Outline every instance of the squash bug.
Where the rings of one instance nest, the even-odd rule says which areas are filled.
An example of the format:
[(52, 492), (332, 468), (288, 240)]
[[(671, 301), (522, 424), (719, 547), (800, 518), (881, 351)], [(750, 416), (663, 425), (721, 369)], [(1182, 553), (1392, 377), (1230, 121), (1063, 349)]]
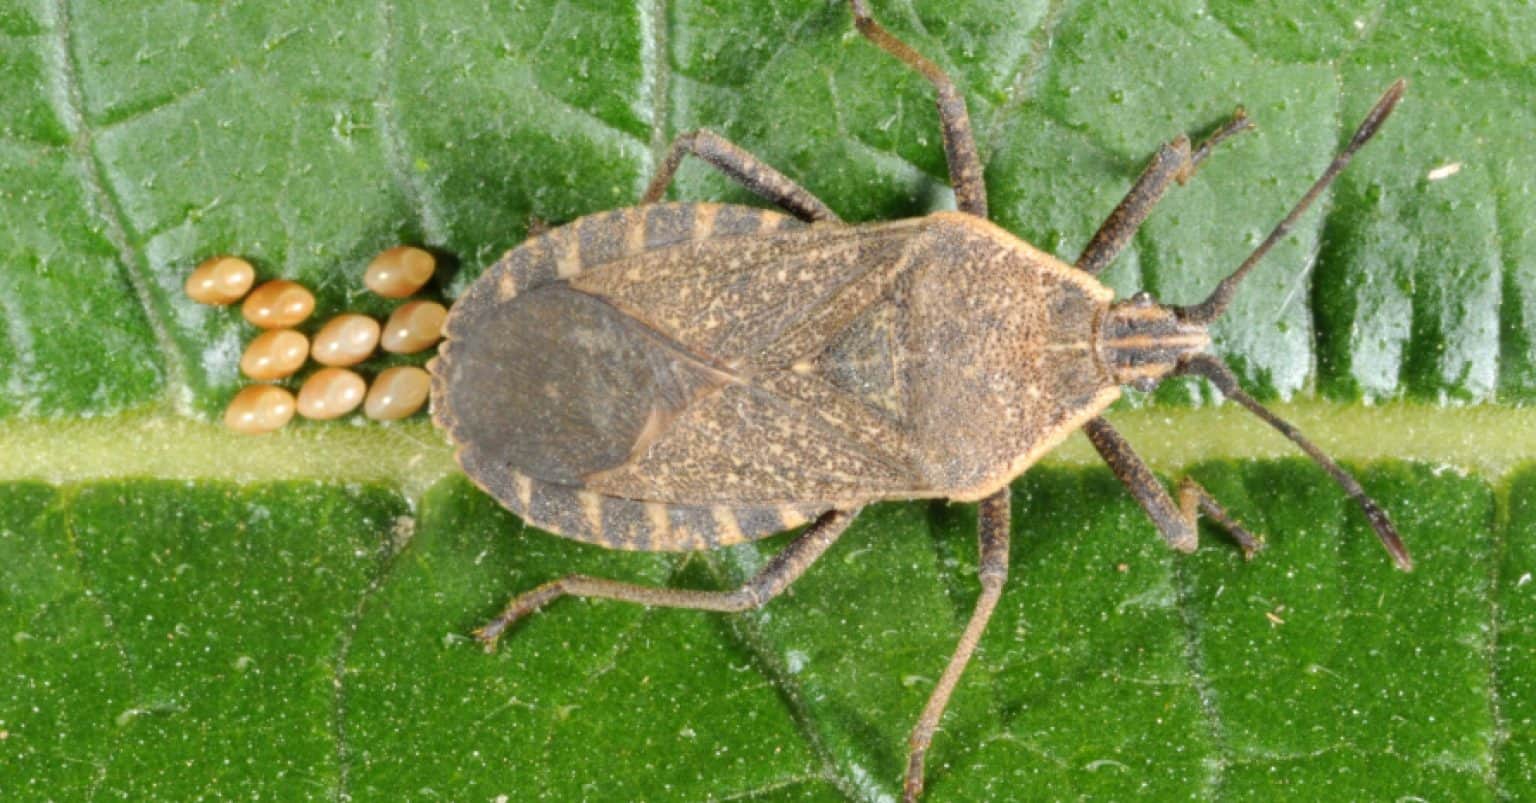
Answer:
[[(730, 592), (653, 588), (573, 574), (518, 595), (475, 635), (490, 649), (507, 627), (564, 594), (713, 611), (741, 611), (761, 606), (793, 583), (845, 530), (861, 507), (877, 500), (939, 498), (979, 503), (980, 594), (968, 625), (911, 733), (905, 799), (921, 794), (925, 752), (1002, 591), (1008, 567), (1010, 482), (1079, 427), (1174, 549), (1194, 551), (1199, 512), (1221, 524), (1249, 554), (1260, 546), (1202, 487), (1185, 477), (1173, 498), (1102, 414), (1126, 385), (1148, 391), (1168, 376), (1200, 376), (1293, 441), (1357, 502), (1400, 569), (1411, 570), (1409, 554), (1384, 511), (1352, 477), (1303, 436), (1241, 389), (1233, 373), (1211, 353), (1207, 326), (1221, 316), (1245, 276), (1288, 231), (1389, 115), (1405, 90), (1401, 79), (1388, 89), (1335, 159), (1258, 248), (1199, 305), (1162, 305), (1143, 292), (1119, 303), (1095, 277), (1117, 255), (1173, 182), (1185, 182), (1222, 141), (1252, 127), (1241, 110), (1196, 148), (1182, 135), (1162, 147), (1072, 266), (989, 223), (983, 175), (964, 100), (945, 72), (875, 22), (864, 0), (850, 0), (857, 31), (933, 84), (957, 209), (906, 220), (846, 226), (824, 202), (745, 150), (704, 129), (679, 136), (637, 207), (595, 214), (536, 235), (491, 266), (453, 306), (431, 374), (434, 418), (457, 446), (457, 460), (472, 480), (524, 520), (559, 535), (620, 550), (685, 551), (723, 547), (811, 524), (746, 584)], [(660, 201), (683, 158), (691, 153), (782, 209)]]

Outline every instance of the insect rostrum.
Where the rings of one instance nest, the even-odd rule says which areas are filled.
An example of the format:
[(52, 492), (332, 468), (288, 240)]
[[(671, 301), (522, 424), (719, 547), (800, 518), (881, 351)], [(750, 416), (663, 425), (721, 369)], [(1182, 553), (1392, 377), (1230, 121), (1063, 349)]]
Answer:
[[(1382, 124), (1404, 92), (1401, 80), (1386, 91), (1342, 152), (1258, 249), (1198, 305), (1164, 306), (1142, 292), (1119, 303), (1094, 276), (1111, 262), (1173, 183), (1187, 181), (1222, 141), (1251, 127), (1241, 111), (1198, 147), (1182, 136), (1163, 146), (1072, 266), (988, 223), (982, 172), (963, 98), (942, 70), (876, 24), (863, 0), (851, 0), (857, 30), (933, 84), (958, 211), (888, 222), (846, 226), (820, 199), (739, 147), (705, 130), (679, 136), (638, 206), (592, 215), (533, 237), (492, 265), (456, 303), (445, 326), (446, 342), (431, 369), (435, 418), (457, 445), (459, 463), (477, 484), (524, 519), (553, 533), (614, 548), (662, 551), (702, 550), (757, 539), (809, 522), (810, 526), (745, 586), (725, 592), (643, 587), (573, 574), (521, 594), (476, 634), (489, 648), (515, 622), (564, 594), (715, 611), (741, 611), (764, 604), (789, 585), (839, 537), (862, 506), (878, 500), (937, 498), (980, 502), (981, 596), (953, 654), (912, 731), (904, 797), (920, 795), (926, 749), (1003, 589), (1008, 564), (1009, 482), (1080, 427), (1174, 549), (1193, 551), (1200, 511), (1223, 526), (1249, 554), (1261, 544), (1188, 477), (1171, 497), (1125, 440), (1100, 415), (1127, 385), (1148, 390), (1168, 376), (1202, 376), (1299, 445), (1359, 503), (1394, 560), (1406, 571), (1412, 561), (1387, 516), (1348, 473), (1242, 390), (1230, 370), (1210, 353), (1207, 326), (1221, 316), (1244, 278)], [(660, 202), (683, 157), (698, 157), (781, 208), (783, 213), (735, 205)]]

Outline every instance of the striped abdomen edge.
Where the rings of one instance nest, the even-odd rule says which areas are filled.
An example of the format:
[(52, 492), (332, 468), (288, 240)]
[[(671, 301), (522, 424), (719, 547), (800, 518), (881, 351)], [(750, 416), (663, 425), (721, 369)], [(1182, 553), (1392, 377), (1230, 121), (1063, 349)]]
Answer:
[(706, 550), (762, 538), (807, 523), (826, 511), (822, 508), (806, 506), (685, 506), (632, 500), (601, 495), (594, 492), (545, 482), (513, 472), (504, 482), (487, 482), (483, 487), (516, 514), (535, 527), (581, 541), (620, 550), (677, 552)]
[[(569, 538), (616, 549), (648, 551), (693, 551), (731, 545), (764, 537), (807, 523), (826, 511), (825, 507), (792, 505), (735, 507), (726, 505), (686, 506), (611, 497), (578, 488), (547, 482), (511, 470), (495, 478), (470, 476), (481, 487), (531, 525)], [(587, 216), (533, 238), (505, 254), (470, 289), (463, 301), (504, 302), (521, 293), (648, 250), (715, 238), (749, 235), (803, 227), (804, 223), (787, 215), (752, 207), (704, 203), (668, 203), (609, 211)], [(434, 411), (438, 425), (453, 434), (455, 429), (450, 410), (436, 401), (443, 398), (443, 372), (432, 368)], [(452, 361), (455, 316), (450, 315), (436, 361)], [(494, 293), (496, 298), (472, 299), (482, 293)]]

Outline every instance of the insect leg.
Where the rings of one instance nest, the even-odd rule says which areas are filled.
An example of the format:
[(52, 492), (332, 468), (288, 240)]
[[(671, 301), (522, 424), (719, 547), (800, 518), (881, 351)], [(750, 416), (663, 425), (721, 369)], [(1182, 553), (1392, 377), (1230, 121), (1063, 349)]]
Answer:
[(873, 19), (866, 0), (849, 0), (856, 27), (867, 39), (918, 72), (932, 84), (937, 92), (937, 100), (951, 182), (959, 210), (984, 218), (988, 215), (986, 190), (983, 172), (964, 98), (943, 70), (885, 29)]
[(513, 598), (501, 614), (475, 632), (475, 637), (491, 651), (500, 636), (508, 627), (552, 601), (566, 595), (611, 599), (644, 605), (726, 612), (737, 612), (759, 607), (779, 594), (799, 577), (848, 527), (858, 511), (832, 511), (825, 514), (788, 546), (782, 550), (748, 582), (732, 591), (708, 591), (645, 586), (580, 575), (570, 575), (537, 587)]
[(1108, 266), (1129, 241), (1173, 182), (1183, 184), (1194, 175), (1200, 164), (1218, 144), (1234, 135), (1252, 129), (1252, 124), (1240, 107), (1230, 120), (1192, 151), (1188, 137), (1181, 135), (1171, 142), (1161, 146), (1131, 189), (1097, 231), (1076, 262), (1078, 268), (1095, 275)]
[(1338, 485), (1361, 507), (1376, 534), (1399, 568), (1411, 572), (1413, 565), (1411, 558), (1396, 529), (1381, 506), (1367, 495), (1356, 479), (1342, 468), (1306, 438), (1292, 425), (1277, 416), (1240, 388), (1235, 376), (1225, 364), (1210, 355), (1196, 355), (1185, 359), (1178, 369), (1179, 374), (1202, 376), (1211, 382), (1225, 397), (1240, 404), (1294, 443), (1335, 480)]
[(1207, 491), (1190, 477), (1182, 478), (1178, 490), (1179, 502), (1177, 506), (1146, 464), (1123, 438), (1107, 421), (1100, 417), (1091, 420), (1084, 428), (1089, 439), (1113, 472), (1121, 481), (1151, 519), (1168, 545), (1182, 552), (1194, 552), (1197, 546), (1197, 514), (1202, 511), (1229, 532), (1248, 558), (1261, 547), (1261, 541), (1232, 519)]
[(1285, 216), (1235, 271), (1224, 278), (1204, 301), (1194, 305), (1174, 307), (1179, 319), (1185, 322), (1206, 325), (1221, 317), (1243, 279), (1267, 254), (1276, 244), (1284, 239), (1307, 210), (1346, 167), (1354, 156), (1379, 130), (1401, 100), (1406, 88), (1406, 79), (1399, 78), (1386, 90), (1359, 125), (1349, 141), (1336, 155), (1329, 165)]
[(924, 759), (951, 695), (970, 660), (999, 600), (1008, 573), (1011, 510), (1010, 489), (1006, 487), (981, 502), (979, 510), (979, 576), (981, 591), (970, 619), (946, 668), (932, 692), (910, 736), (908, 767), (904, 785), (904, 801), (915, 801), (922, 791), (924, 777)]
[(701, 129), (679, 135), (673, 142), (659, 169), (648, 186), (641, 200), (642, 205), (659, 202), (674, 178), (684, 156), (691, 154), (703, 160), (754, 193), (778, 205), (797, 217), (808, 222), (819, 221), (838, 221), (838, 217), (825, 203), (795, 182), (751, 153), (707, 129)]

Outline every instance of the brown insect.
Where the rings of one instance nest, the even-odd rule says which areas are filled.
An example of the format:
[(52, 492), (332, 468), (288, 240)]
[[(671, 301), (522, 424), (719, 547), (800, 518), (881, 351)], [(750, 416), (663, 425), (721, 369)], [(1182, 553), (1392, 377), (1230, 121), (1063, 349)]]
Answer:
[[(1202, 487), (1185, 477), (1174, 500), (1101, 414), (1119, 395), (1122, 384), (1149, 390), (1166, 376), (1199, 375), (1297, 443), (1357, 501), (1400, 568), (1412, 568), (1407, 551), (1384, 512), (1346, 471), (1241, 389), (1230, 369), (1209, 353), (1208, 325), (1222, 314), (1243, 278), (1288, 230), (1388, 116), (1404, 90), (1400, 80), (1386, 92), (1339, 155), (1267, 239), (1200, 305), (1162, 306), (1142, 292), (1119, 304), (1095, 277), (1120, 251), (1173, 181), (1186, 181), (1220, 141), (1251, 127), (1241, 111), (1196, 149), (1182, 136), (1163, 146), (1075, 263), (1067, 265), (988, 222), (985, 186), (964, 100), (943, 71), (874, 22), (863, 0), (850, 0), (857, 28), (868, 39), (924, 76), (935, 88), (957, 211), (889, 222), (845, 226), (820, 199), (747, 152), (707, 130), (680, 135), (638, 206), (592, 215), (532, 238), (490, 267), (452, 308), (440, 356), (431, 367), (435, 418), (457, 445), (459, 463), (476, 484), (542, 530), (612, 548), (659, 551), (703, 550), (761, 538), (811, 521), (811, 525), (749, 582), (731, 592), (653, 588), (572, 574), (521, 594), (476, 635), (489, 649), (509, 626), (563, 594), (714, 611), (740, 611), (760, 606), (784, 590), (843, 533), (861, 506), (878, 500), (936, 498), (980, 502), (980, 596), (968, 626), (911, 734), (905, 798), (914, 800), (922, 790), (924, 757), (948, 701), (999, 599), (1008, 567), (1010, 482), (1080, 426), (1174, 549), (1193, 551), (1198, 511), (1221, 523), (1249, 554), (1260, 546)], [(686, 154), (697, 156), (789, 213), (709, 203), (658, 203)]]

